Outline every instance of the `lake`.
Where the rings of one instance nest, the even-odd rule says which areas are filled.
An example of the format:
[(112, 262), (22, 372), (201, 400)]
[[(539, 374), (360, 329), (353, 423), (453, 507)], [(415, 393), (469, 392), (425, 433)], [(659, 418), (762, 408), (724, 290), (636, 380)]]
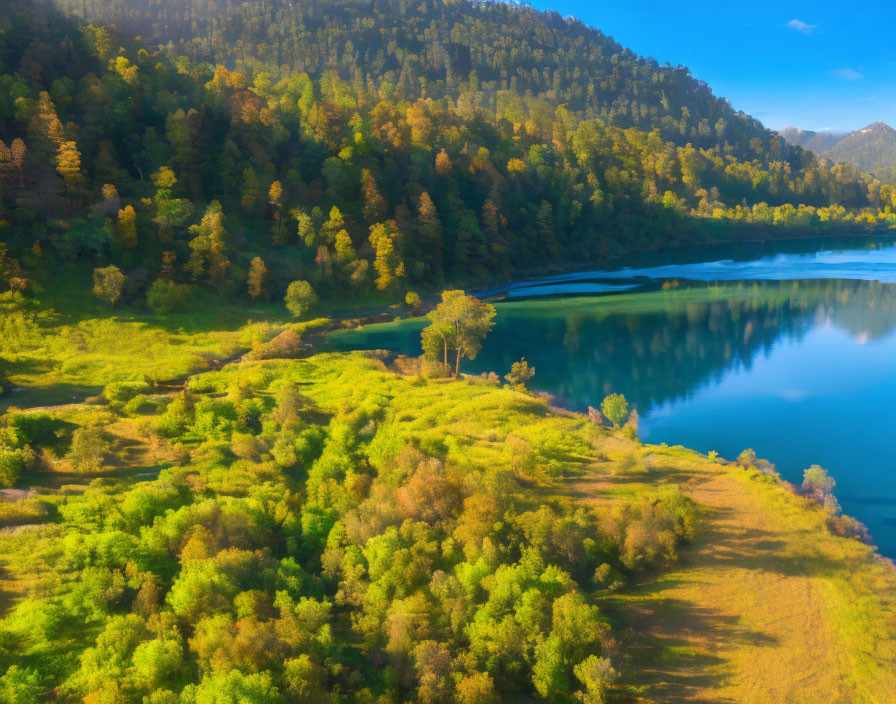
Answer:
[[(640, 436), (647, 442), (685, 445), (704, 452), (714, 450), (732, 460), (747, 446), (774, 463), (784, 478), (799, 483), (806, 466), (819, 463), (837, 479), (836, 494), (845, 512), (864, 521), (884, 555), (896, 556), (896, 256), (896, 238), (880, 237), (797, 241), (682, 250), (629, 261), (627, 266), (515, 283), (483, 293), (498, 300), (496, 325), (477, 359), (461, 367), (468, 372), (495, 371), (502, 375), (523, 355), (537, 370), (530, 387), (554, 394), (562, 405), (583, 411), (611, 392), (623, 393), (640, 414)], [(382, 348), (419, 355), (419, 334), (426, 320), (411, 319), (331, 336), (340, 349)]]

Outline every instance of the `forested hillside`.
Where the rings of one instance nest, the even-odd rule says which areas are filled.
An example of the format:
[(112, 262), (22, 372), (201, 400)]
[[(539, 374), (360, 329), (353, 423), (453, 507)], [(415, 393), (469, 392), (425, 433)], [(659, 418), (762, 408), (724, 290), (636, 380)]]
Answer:
[(852, 163), (865, 172), (873, 173), (884, 181), (891, 182), (896, 174), (896, 130), (882, 122), (876, 122), (846, 136), (829, 150), (828, 154), (831, 158)]
[(391, 2), (126, 3), (17, 1), (0, 22), (0, 161), (4, 284), (23, 289), (64, 261), (105, 270), (102, 289), (119, 288), (125, 300), (149, 292), (149, 304), (161, 311), (177, 306), (197, 284), (230, 296), (281, 296), (290, 280), (306, 279), (323, 298), (354, 298), (382, 290), (392, 297), (414, 287), (508, 275), (517, 270), (594, 261), (624, 251), (712, 239), (777, 236), (827, 228), (890, 225), (895, 193), (842, 164), (827, 163), (788, 143), (716, 97), (682, 68), (664, 67), (640, 58), (578, 22), (501, 3)]
[(885, 183), (896, 183), (896, 130), (882, 122), (878, 121), (858, 130), (846, 134), (840, 133), (806, 131), (791, 127), (787, 127), (779, 133), (789, 144), (811, 150), (835, 161), (850, 163), (862, 171), (871, 174)]

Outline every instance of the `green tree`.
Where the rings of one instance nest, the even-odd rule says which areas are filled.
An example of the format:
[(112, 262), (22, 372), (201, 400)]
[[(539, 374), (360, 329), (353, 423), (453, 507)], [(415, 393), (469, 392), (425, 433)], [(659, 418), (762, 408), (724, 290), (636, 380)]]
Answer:
[(395, 287), (405, 277), (406, 271), (405, 266), (401, 253), (401, 235), (395, 222), (391, 220), (386, 222), (374, 224), (370, 229), (369, 240), (375, 251), (375, 258), (373, 266), (377, 274), (376, 285), (379, 290), (386, 290)]
[(414, 310), (418, 309), (422, 304), (422, 300), (419, 294), (413, 291), (407, 291), (405, 298), (405, 303), (409, 309)]
[(220, 205), (216, 200), (209, 204), (200, 224), (189, 227), (190, 234), (195, 235), (189, 244), (192, 254), (187, 266), (194, 280), (206, 279), (211, 286), (220, 289), (224, 281), (230, 262), (227, 256), (227, 232), (225, 228), (225, 218)]
[(117, 266), (113, 265), (107, 267), (95, 269), (93, 273), (93, 294), (102, 300), (109, 302), (114, 307), (121, 295), (123, 286), (125, 281), (125, 276)]
[(33, 669), (11, 665), (0, 679), (0, 704), (36, 704), (43, 700), (42, 696), (45, 690), (39, 673)]
[(448, 366), (448, 350), (455, 352), (454, 376), (458, 376), (461, 358), (474, 359), (480, 350), (484, 339), (493, 326), (496, 313), (494, 306), (468, 295), (463, 290), (451, 290), (442, 292), (442, 302), (427, 316), (432, 322), (421, 334), (421, 340), (424, 352), (432, 359), (437, 359), (441, 356), (446, 367)]
[(259, 257), (254, 257), (251, 262), (247, 282), (247, 288), (250, 297), (254, 299), (264, 296), (266, 297), (266, 287), (267, 269), (263, 260)]
[(628, 416), (629, 408), (626, 398), (621, 394), (614, 393), (607, 396), (603, 401), (601, 405), (601, 413), (612, 422), (614, 427), (618, 429)]
[(520, 361), (512, 363), (510, 372), (504, 377), (508, 382), (516, 386), (524, 386), (527, 381), (534, 377), (535, 373), (535, 368), (530, 366), (523, 356)]
[(583, 704), (605, 704), (610, 688), (617, 678), (617, 674), (610, 660), (604, 657), (592, 655), (574, 666), (574, 674), (585, 689), (576, 695)]
[(284, 699), (275, 685), (270, 672), (244, 674), (237, 669), (226, 673), (218, 672), (207, 674), (198, 685), (190, 685), (182, 693), (180, 699), (181, 704), (283, 704)]
[(169, 167), (163, 167), (150, 177), (157, 189), (152, 204), (155, 212), (153, 220), (158, 226), (160, 238), (166, 242), (171, 241), (176, 230), (184, 226), (194, 214), (194, 207), (190, 200), (172, 197), (177, 181), (174, 173)]
[(284, 299), (287, 309), (291, 312), (294, 317), (300, 318), (312, 310), (317, 303), (318, 299), (310, 283), (303, 280), (292, 282), (288, 288)]
[(101, 430), (94, 427), (81, 427), (74, 431), (68, 456), (74, 469), (78, 472), (88, 474), (98, 472), (102, 465), (105, 455), (109, 448), (109, 444), (105, 439)]

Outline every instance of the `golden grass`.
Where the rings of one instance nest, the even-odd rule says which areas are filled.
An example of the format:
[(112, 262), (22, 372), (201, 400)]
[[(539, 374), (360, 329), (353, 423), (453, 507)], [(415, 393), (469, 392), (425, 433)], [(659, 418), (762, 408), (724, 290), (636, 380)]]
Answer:
[[(636, 702), (738, 702), (762, 704), (849, 702), (885, 703), (896, 701), (896, 570), (864, 544), (830, 535), (821, 510), (760, 475), (709, 461), (698, 454), (676, 448), (644, 448), (653, 457), (652, 481), (679, 483), (704, 509), (703, 526), (697, 543), (684, 551), (678, 570), (645, 579), (642, 586), (606, 602), (618, 625), (638, 633), (627, 646), (633, 659), (632, 679), (648, 686), (637, 689)], [(598, 469), (570, 484), (570, 491), (584, 501), (611, 501), (627, 484), (644, 478), (615, 475), (609, 479)]]

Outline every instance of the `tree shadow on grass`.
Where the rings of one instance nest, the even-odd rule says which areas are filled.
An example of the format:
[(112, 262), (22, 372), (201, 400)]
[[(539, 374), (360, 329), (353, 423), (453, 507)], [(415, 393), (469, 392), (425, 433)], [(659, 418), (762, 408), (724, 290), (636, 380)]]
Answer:
[(0, 413), (4, 413), (10, 408), (18, 408), (23, 410), (42, 409), (51, 409), (55, 407), (86, 402), (87, 398), (97, 395), (104, 389), (100, 386), (69, 384), (64, 383), (45, 386), (13, 387), (0, 398)]

